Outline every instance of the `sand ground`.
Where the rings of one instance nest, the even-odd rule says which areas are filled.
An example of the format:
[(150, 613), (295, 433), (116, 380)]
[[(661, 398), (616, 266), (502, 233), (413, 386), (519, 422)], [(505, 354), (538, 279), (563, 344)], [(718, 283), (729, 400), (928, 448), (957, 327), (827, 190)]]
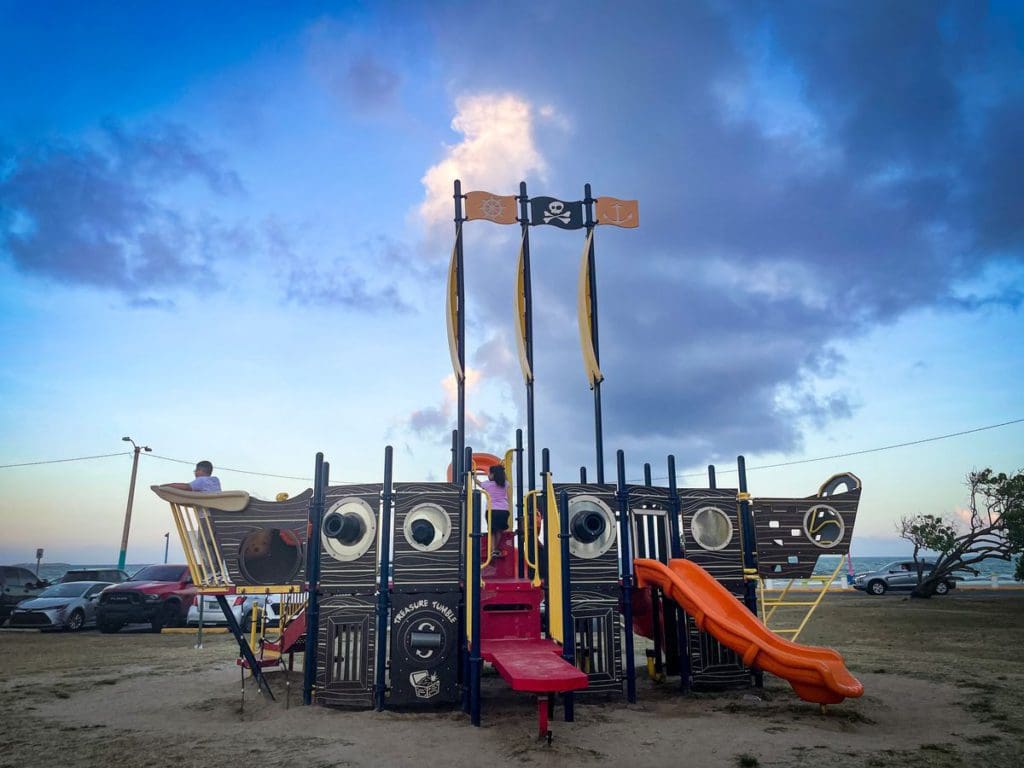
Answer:
[(110, 636), (91, 631), (72, 635), (0, 630), (0, 766), (259, 766), (428, 766), (443, 765), (590, 766), (596, 764), (639, 766), (881, 766), (900, 765), (987, 768), (1020, 768), (1024, 763), (1024, 591), (965, 591), (929, 601), (841, 593), (828, 596), (800, 641), (836, 647), (865, 686), (865, 697), (829, 707), (826, 714), (798, 699), (784, 681), (766, 675), (765, 689), (680, 697), (675, 680), (659, 686), (641, 679), (638, 704), (578, 702), (575, 723), (553, 721), (553, 745), (535, 740), (535, 701), (509, 691), (493, 674), (485, 679), (484, 726), (473, 729), (462, 712), (350, 712), (301, 706), (300, 674), (292, 673), (290, 697), (282, 671), (269, 675), (279, 701), (262, 698), (249, 680), (244, 696), (232, 638), (210, 634), (199, 651), (193, 635), (154, 635), (140, 629)]

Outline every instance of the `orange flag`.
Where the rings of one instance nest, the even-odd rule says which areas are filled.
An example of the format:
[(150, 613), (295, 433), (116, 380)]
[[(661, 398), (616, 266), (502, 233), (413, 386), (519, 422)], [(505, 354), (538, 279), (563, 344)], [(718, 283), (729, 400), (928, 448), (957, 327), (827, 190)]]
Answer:
[(481, 191), (466, 192), (466, 220), (473, 220), (483, 219), (499, 224), (514, 224), (517, 220), (517, 211), (516, 200), (514, 196), (500, 196)]
[(622, 200), (610, 197), (600, 197), (595, 199), (595, 211), (598, 225), (611, 225), (628, 228), (636, 228), (639, 224), (638, 200)]

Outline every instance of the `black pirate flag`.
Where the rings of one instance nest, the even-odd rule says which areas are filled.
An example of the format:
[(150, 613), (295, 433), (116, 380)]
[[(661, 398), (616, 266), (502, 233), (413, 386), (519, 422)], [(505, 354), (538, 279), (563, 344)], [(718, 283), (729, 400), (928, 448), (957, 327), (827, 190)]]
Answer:
[(531, 225), (549, 224), (565, 229), (578, 229), (584, 227), (583, 206), (583, 201), (564, 201), (549, 197), (535, 197), (530, 200), (531, 214)]

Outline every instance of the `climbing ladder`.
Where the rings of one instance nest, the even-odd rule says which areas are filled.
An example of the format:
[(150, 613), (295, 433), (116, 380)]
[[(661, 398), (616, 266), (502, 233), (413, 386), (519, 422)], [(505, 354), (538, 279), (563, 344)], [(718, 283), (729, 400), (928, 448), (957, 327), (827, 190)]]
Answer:
[[(762, 621), (768, 629), (793, 641), (797, 639), (822, 601), (829, 588), (838, 576), (846, 563), (848, 555), (843, 555), (833, 572), (829, 575), (812, 576), (808, 578), (790, 579), (777, 596), (773, 596), (777, 589), (767, 587), (764, 575), (759, 581), (759, 607)], [(793, 592), (793, 588), (798, 582), (809, 587), (814, 586), (808, 591)]]

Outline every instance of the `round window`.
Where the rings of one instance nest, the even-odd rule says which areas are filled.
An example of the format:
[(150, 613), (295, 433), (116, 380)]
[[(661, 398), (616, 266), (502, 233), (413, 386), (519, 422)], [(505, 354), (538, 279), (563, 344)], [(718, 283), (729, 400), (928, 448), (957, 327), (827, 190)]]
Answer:
[(569, 549), (572, 556), (588, 559), (594, 559), (606, 553), (616, 541), (615, 516), (603, 502), (592, 496), (582, 495), (574, 497), (569, 501), (568, 526), (570, 534)]
[(698, 509), (691, 519), (690, 525), (691, 533), (698, 546), (706, 550), (722, 550), (731, 542), (733, 535), (733, 525), (728, 515), (720, 508), (708, 506)]
[(326, 552), (334, 559), (344, 562), (354, 561), (366, 553), (376, 538), (376, 516), (367, 502), (360, 498), (343, 498), (332, 505), (324, 516), (321, 528), (321, 541)]
[(449, 514), (442, 508), (436, 504), (430, 503), (424, 503), (413, 508), (406, 517), (403, 527), (403, 533), (408, 544), (418, 551), (427, 552), (435, 551), (443, 547), (447, 542), (451, 534), (451, 520)]
[(254, 584), (268, 585), (289, 583), (297, 574), (302, 564), (303, 558), (302, 548), (295, 533), (289, 529), (269, 528), (261, 528), (252, 531), (244, 537), (239, 547), (238, 564), (242, 576), (248, 581)]
[(836, 509), (827, 505), (816, 505), (805, 513), (803, 523), (804, 531), (808, 539), (818, 547), (827, 549), (834, 547), (842, 541), (845, 533), (845, 525), (842, 517)]

